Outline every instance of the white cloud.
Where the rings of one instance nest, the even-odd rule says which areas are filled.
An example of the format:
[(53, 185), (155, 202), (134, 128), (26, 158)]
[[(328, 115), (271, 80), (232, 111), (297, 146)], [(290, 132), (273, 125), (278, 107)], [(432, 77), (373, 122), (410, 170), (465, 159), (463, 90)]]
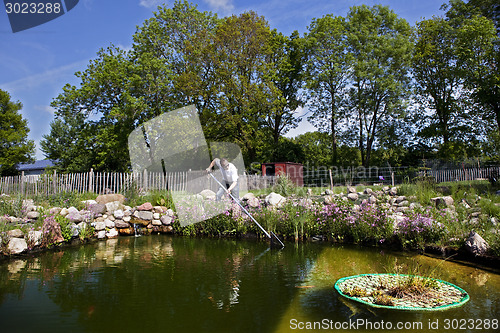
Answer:
[(160, 0), (140, 0), (139, 5), (148, 8), (156, 8), (156, 7), (166, 1)]
[(32, 75), (18, 80), (0, 84), (0, 89), (4, 89), (11, 92), (16, 91), (23, 91), (33, 89), (45, 85), (49, 83), (57, 82), (63, 78), (70, 76), (74, 76), (75, 70), (82, 69), (87, 63), (88, 65), (88, 60), (84, 60), (49, 70), (42, 73)]
[(48, 105), (38, 105), (34, 107), (35, 110), (39, 110), (47, 113), (53, 115), (55, 111), (56, 110), (52, 107)]
[(228, 13), (233, 11), (235, 7), (231, 0), (204, 0), (204, 2), (211, 6), (214, 11), (216, 11), (220, 10), (220, 11)]

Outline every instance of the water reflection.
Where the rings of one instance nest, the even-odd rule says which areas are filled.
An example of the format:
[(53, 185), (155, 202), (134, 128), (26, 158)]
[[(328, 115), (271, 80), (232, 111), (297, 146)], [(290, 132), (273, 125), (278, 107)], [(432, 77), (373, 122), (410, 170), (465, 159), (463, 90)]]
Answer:
[[(3, 263), (0, 267), (0, 323), (12, 331), (19, 331), (20, 317), (25, 331), (76, 331), (107, 332), (113, 330), (159, 332), (171, 331), (190, 332), (240, 331), (245, 332), (291, 332), (290, 320), (312, 322), (326, 319), (337, 322), (360, 319), (376, 321), (428, 321), (447, 318), (498, 318), (500, 303), (500, 276), (494, 273), (438, 259), (350, 246), (336, 246), (316, 244), (289, 245), (283, 251), (271, 251), (265, 243), (227, 240), (174, 238), (166, 236), (124, 237), (42, 254), (22, 260), (18, 259)], [(417, 259), (423, 272), (432, 272), (435, 277), (457, 284), (469, 292), (471, 299), (464, 307), (439, 313), (408, 313), (374, 310), (349, 302), (335, 293), (333, 285), (337, 279), (345, 276), (375, 272), (386, 272), (396, 266), (410, 263)]]

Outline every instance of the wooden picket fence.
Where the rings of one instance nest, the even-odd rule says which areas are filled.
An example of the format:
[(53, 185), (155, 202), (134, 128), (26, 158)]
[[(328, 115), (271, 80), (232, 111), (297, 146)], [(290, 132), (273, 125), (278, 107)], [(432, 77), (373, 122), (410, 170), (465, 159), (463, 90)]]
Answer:
[[(488, 179), (493, 174), (500, 175), (500, 167), (496, 167), (480, 168), (465, 168), (457, 169), (435, 170), (431, 170), (425, 171), (426, 175), (434, 177), (437, 183), (444, 182), (467, 181)], [(422, 172), (421, 175), (424, 175)]]
[[(55, 172), (49, 174), (35, 175), (24, 175), (5, 177), (0, 177), (0, 194), (20, 194), (25, 196), (50, 195), (67, 192), (75, 192), (79, 193), (90, 192), (98, 194), (117, 193), (123, 193), (132, 189), (141, 192), (155, 190), (192, 191), (194, 187), (210, 189), (217, 191), (218, 186), (214, 180), (202, 171), (188, 172), (174, 172), (165, 174), (157, 172), (128, 173), (106, 172), (96, 172), (92, 170), (85, 173), (76, 173), (62, 174)], [(240, 190), (253, 189), (261, 189), (274, 185), (275, 177), (255, 175), (242, 175), (240, 182)]]

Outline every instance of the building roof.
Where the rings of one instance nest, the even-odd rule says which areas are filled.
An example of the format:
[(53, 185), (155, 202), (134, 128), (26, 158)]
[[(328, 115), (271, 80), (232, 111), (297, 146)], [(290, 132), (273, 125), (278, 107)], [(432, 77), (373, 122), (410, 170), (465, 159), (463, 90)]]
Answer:
[(17, 169), (20, 171), (42, 170), (43, 170), (48, 167), (54, 166), (56, 161), (48, 159), (44, 159), (46, 160), (40, 160), (36, 161), (33, 163), (22, 163), (17, 165)]

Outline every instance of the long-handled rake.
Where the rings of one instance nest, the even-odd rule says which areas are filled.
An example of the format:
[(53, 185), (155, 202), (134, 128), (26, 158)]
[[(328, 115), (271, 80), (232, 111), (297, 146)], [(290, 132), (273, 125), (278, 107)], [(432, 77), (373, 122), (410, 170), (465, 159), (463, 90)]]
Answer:
[[(240, 202), (239, 198), (235, 198), (229, 191), (229, 195), (240, 207), (250, 218), (264, 233), (270, 240), (271, 244), (271, 247), (277, 247), (278, 245), (282, 248), (284, 248), (284, 245), (282, 241), (271, 231), (267, 232), (255, 219), (243, 206)], [(210, 175), (217, 183), (222, 189), (226, 190), (226, 189), (217, 179), (212, 173), (209, 173)]]

